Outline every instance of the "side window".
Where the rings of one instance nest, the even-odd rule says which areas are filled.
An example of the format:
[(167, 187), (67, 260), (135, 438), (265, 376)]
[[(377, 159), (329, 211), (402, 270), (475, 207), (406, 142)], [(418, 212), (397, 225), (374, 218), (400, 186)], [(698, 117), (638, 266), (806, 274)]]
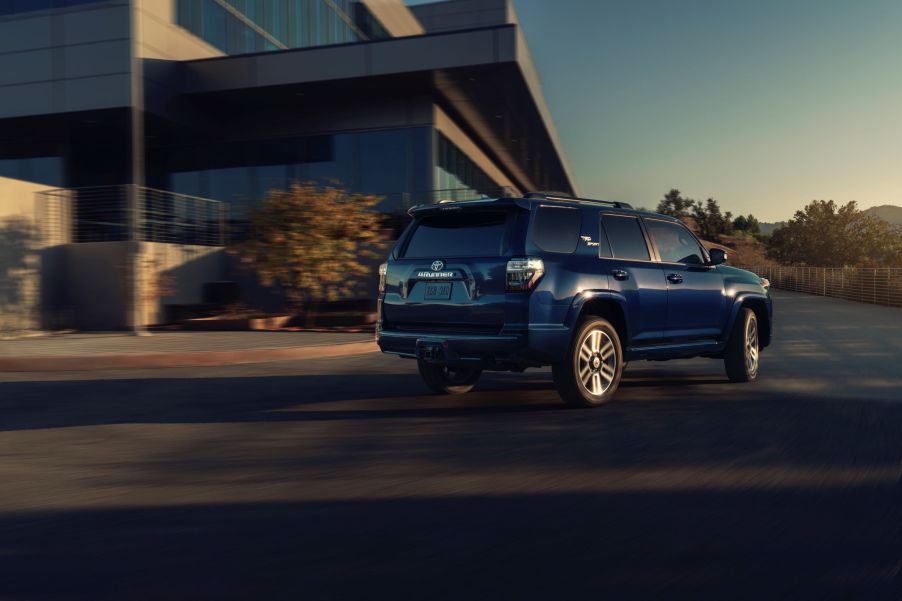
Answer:
[(690, 264), (699, 265), (704, 264), (704, 253), (694, 237), (687, 228), (679, 224), (653, 219), (647, 219), (646, 224), (649, 234), (657, 249), (662, 262)]
[(537, 210), (533, 222), (532, 239), (537, 246), (546, 252), (561, 253), (573, 253), (577, 247), (581, 226), (581, 211), (573, 208), (562, 207), (540, 206)]
[(605, 233), (606, 232), (613, 256), (617, 258), (649, 261), (650, 257), (644, 235), (638, 217), (621, 216), (606, 214), (602, 218)]

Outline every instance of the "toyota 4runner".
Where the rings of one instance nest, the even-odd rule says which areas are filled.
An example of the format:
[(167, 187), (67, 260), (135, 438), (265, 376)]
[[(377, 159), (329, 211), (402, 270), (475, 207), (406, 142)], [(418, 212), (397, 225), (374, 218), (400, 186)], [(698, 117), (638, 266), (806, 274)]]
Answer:
[(612, 399), (628, 361), (704, 357), (723, 359), (728, 378), (736, 383), (755, 380), (759, 369), (759, 352), (771, 342), (772, 308), (768, 281), (750, 272), (725, 265), (726, 255), (721, 249), (706, 249), (684, 224), (672, 217), (632, 209), (629, 204), (532, 193), (524, 197), (441, 203), (414, 207), (408, 212), (413, 219), (380, 269), (378, 344), (383, 352), (417, 360), (422, 379), (436, 393), (462, 393), (471, 390), (484, 370), (515, 371), (550, 365), (557, 390), (567, 403), (588, 408)]

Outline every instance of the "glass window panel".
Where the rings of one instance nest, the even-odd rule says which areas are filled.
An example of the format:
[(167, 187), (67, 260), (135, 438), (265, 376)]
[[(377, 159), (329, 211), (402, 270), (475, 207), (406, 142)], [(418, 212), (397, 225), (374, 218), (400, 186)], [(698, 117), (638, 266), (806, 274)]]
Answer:
[(543, 251), (558, 253), (572, 253), (576, 249), (581, 227), (581, 210), (563, 207), (538, 207), (533, 222), (533, 240)]
[(214, 199), (226, 202), (230, 205), (230, 213), (233, 218), (245, 217), (248, 209), (251, 204), (250, 192), (251, 182), (249, 169), (245, 167), (235, 167), (237, 168), (214, 169), (207, 172), (209, 196)]
[(649, 261), (650, 257), (642, 230), (638, 218), (609, 215), (604, 215), (603, 220), (604, 229), (615, 257), (624, 259)]
[(646, 226), (662, 262), (667, 262), (700, 265), (704, 263), (704, 254), (699, 244), (687, 228), (679, 224), (653, 219), (646, 219)]
[(482, 256), (486, 257), (499, 256), (508, 226), (508, 213), (497, 211), (475, 212), (470, 211), (463, 213), (457, 213), (426, 217), (420, 220), (407, 245), (404, 256), (414, 258)]

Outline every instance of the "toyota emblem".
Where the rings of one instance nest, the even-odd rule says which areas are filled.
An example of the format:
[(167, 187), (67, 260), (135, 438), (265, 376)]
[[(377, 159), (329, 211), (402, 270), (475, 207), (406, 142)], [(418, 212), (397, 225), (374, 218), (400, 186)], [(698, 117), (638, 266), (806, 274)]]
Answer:
[(431, 265), (432, 270), (436, 272), (437, 272), (441, 271), (444, 267), (444, 262), (439, 260), (435, 260)]

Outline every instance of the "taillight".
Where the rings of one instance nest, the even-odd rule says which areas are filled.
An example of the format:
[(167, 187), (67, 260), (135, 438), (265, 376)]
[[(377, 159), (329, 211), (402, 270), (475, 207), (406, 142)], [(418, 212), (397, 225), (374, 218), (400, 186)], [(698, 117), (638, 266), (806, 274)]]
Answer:
[(529, 290), (537, 283), (544, 273), (544, 263), (542, 259), (531, 257), (510, 259), (507, 264), (506, 275), (506, 291), (511, 292), (520, 292)]
[(378, 291), (380, 294), (385, 292), (385, 288), (387, 269), (387, 262), (379, 265), (378, 271), (379, 275), (379, 280)]

